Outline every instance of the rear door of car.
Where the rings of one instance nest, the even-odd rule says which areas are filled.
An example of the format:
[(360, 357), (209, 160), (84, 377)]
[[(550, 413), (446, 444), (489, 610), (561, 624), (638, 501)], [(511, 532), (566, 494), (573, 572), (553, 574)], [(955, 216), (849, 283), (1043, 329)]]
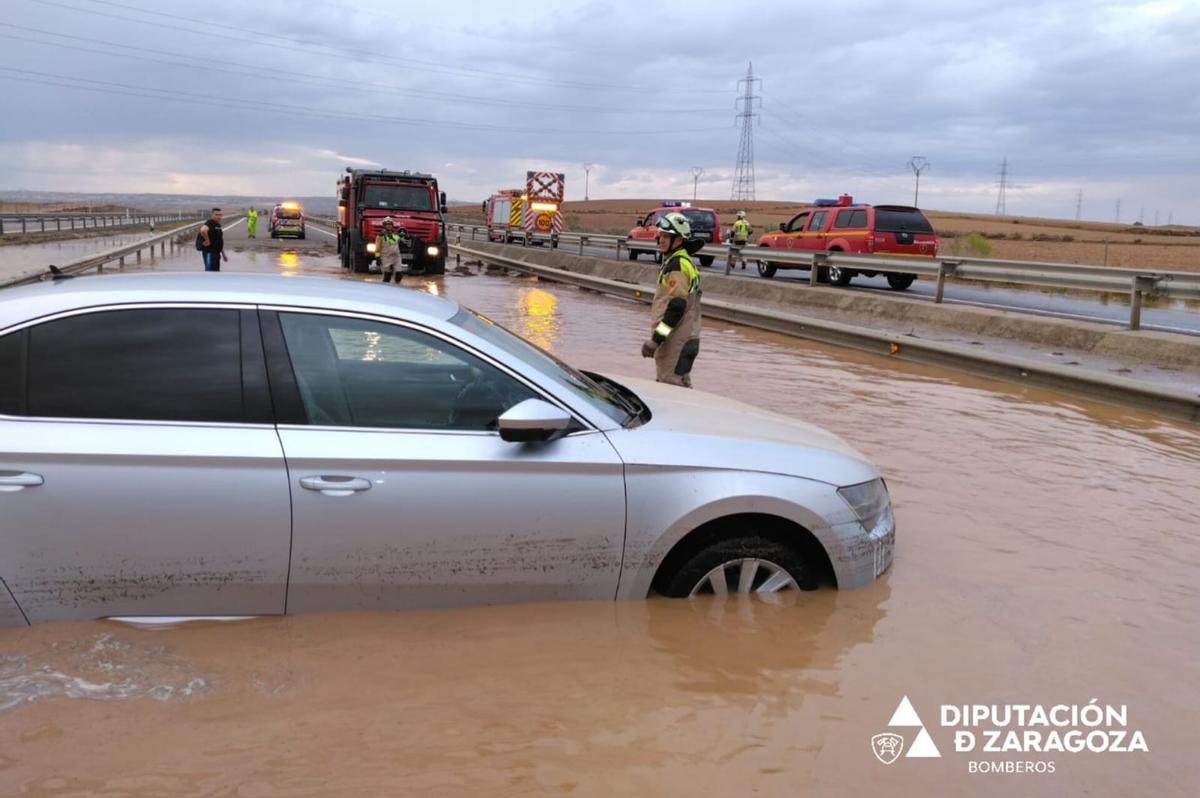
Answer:
[(290, 540), (290, 498), (281, 445), (275, 432), (255, 309), (234, 307), (131, 306), (89, 310), (46, 320), (0, 336), (0, 431), (0, 576), (31, 622), (119, 615), (237, 615), (283, 613)]
[(875, 206), (873, 210), (873, 232), (875, 240), (875, 252), (906, 255), (918, 255), (934, 256), (936, 248), (936, 238), (932, 225), (924, 214), (917, 208), (905, 206)]
[(442, 334), (400, 321), (298, 310), (264, 309), (264, 334), (271, 367), (272, 393), (280, 410), (279, 430), (292, 480), (294, 539), (288, 599), (289, 611), (356, 607), (399, 608), (563, 598), (614, 598), (624, 543), (625, 503), (623, 464), (604, 434), (581, 423), (572, 433), (543, 445), (504, 442), (496, 431), (495, 417), (526, 398), (547, 398), (531, 382)]

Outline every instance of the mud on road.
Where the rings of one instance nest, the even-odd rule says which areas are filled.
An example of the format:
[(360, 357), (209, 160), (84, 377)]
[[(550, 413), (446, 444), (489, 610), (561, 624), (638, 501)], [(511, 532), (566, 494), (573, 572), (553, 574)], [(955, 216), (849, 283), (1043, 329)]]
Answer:
[[(0, 793), (22, 795), (539, 795), (965, 795), (969, 796), (1192, 795), (1200, 777), (1200, 640), (1200, 428), (1051, 393), (972, 378), (725, 324), (711, 323), (694, 374), (698, 388), (816, 422), (842, 435), (882, 467), (894, 498), (898, 523), (895, 566), (875, 584), (859, 591), (802, 593), (793, 605), (662, 600), (524, 605), (441, 611), (318, 614), (148, 630), (97, 621), (0, 631), (0, 757)], [(645, 307), (518, 277), (471, 272), (440, 278), (406, 278), (404, 283), (472, 306), (578, 366), (613, 374), (646, 375), (652, 366), (637, 354), (648, 327)], [(1144, 732), (1150, 752), (1122, 754), (955, 755), (950, 732), (937, 726), (940, 704), (1088, 703), (1127, 704), (1130, 726)], [(909, 697), (943, 756), (881, 764), (871, 750), (903, 696)], [(229, 269), (340, 275), (336, 258), (284, 250), (234, 252)], [(1056, 760), (1053, 774), (971, 774), (971, 760)], [(161, 261), (154, 268), (196, 268), (189, 259)]]

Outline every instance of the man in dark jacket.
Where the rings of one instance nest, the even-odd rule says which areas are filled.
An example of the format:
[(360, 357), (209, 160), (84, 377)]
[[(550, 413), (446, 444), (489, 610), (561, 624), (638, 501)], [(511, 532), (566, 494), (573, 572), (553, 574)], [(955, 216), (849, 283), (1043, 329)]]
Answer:
[(221, 208), (213, 208), (209, 219), (200, 227), (199, 234), (202, 245), (201, 249), (205, 271), (220, 271), (221, 261), (229, 261), (223, 249), (223, 233), (221, 225), (222, 213)]

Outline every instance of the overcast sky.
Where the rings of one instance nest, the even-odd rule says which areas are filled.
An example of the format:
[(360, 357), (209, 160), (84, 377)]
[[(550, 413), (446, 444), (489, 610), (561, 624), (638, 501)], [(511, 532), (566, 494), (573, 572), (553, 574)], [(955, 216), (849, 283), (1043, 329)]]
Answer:
[(700, 196), (729, 199), (738, 143), (734, 98), (749, 61), (761, 80), (761, 115), (754, 128), (757, 199), (801, 200), (847, 192), (873, 203), (912, 201), (911, 156), (922, 155), (932, 164), (921, 178), (922, 207), (988, 213), (995, 209), (1001, 160), (1009, 160), (1008, 213), (1073, 218), (1081, 189), (1084, 218), (1112, 221), (1120, 199), (1122, 221), (1200, 223), (1200, 2), (1097, 2), (836, 0), (824, 3), (690, 2), (399, 2), (395, 0), (209, 0), (0, 0), (0, 83), (5, 111), (0, 124), (0, 189), (294, 195), (331, 195), (335, 177), (348, 164), (434, 171), (452, 199), (473, 200), (522, 181), (526, 168), (555, 168), (566, 172), (568, 199), (584, 197), (583, 163), (592, 163), (591, 198), (691, 196), (690, 167), (701, 166)]

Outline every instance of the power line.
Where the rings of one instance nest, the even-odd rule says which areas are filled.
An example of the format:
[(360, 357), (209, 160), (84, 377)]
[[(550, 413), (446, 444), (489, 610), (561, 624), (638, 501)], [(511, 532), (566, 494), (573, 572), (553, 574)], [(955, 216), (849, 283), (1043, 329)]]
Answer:
[(666, 114), (691, 113), (716, 113), (716, 110), (676, 109), (635, 109), (612, 107), (571, 106), (516, 100), (500, 97), (485, 97), (407, 88), (372, 83), (365, 86), (313, 73), (292, 71), (285, 73), (263, 75), (261, 67), (247, 63), (224, 61), (225, 66), (215, 65), (207, 58), (108, 41), (59, 33), (0, 22), (0, 28), (8, 28), (85, 43), (192, 60), (198, 63), (102, 50), (84, 46), (36, 39), (0, 32), (0, 38), (4, 38), (56, 47), (75, 52), (86, 52), (113, 57), (199, 70), (271, 80), (291, 84), (297, 83), (323, 88), (369, 95), (376, 92), (416, 98), (429, 98), (468, 105), (484, 105), (502, 108), (516, 106), (545, 110), (577, 113)]
[(735, 172), (731, 194), (732, 200), (755, 200), (754, 154), (753, 143), (753, 119), (759, 116), (754, 110), (756, 101), (761, 108), (761, 96), (753, 94), (756, 82), (761, 88), (761, 79), (754, 78), (751, 62), (745, 77), (738, 80), (738, 86), (745, 85), (744, 94), (736, 101), (740, 107), (737, 117), (741, 120), (741, 130)]
[[(304, 117), (338, 120), (369, 121), (412, 126), (437, 127), (454, 129), (576, 135), (581, 134), (604, 135), (678, 135), (678, 129), (631, 131), (608, 131), (592, 129), (554, 129), (445, 121), (416, 118), (393, 117), (373, 114), (333, 112), (318, 108), (258, 100), (249, 100), (104, 81), (99, 81), (74, 75), (64, 75), (0, 66), (0, 72), (8, 72), (26, 77), (16, 78), (0, 74), (0, 79), (12, 80), (86, 91), (192, 103), (243, 110), (266, 111)], [(708, 128), (709, 132), (725, 128)], [(93, 84), (84, 87), (80, 83)]]
[(697, 198), (697, 194), (698, 178), (706, 171), (702, 168), (704, 167), (694, 166), (689, 169), (689, 172), (693, 179), (693, 203)]
[[(186, 26), (174, 25), (72, 5), (54, 0), (30, 0), (41, 5), (58, 7), (78, 12), (228, 41), (231, 33), (243, 34), (252, 32), (253, 36), (238, 35), (231, 38), (236, 41), (311, 55), (311, 48), (318, 48), (343, 57), (349, 56), (360, 62), (386, 63), (400, 66), (414, 71), (496, 81), (516, 82), (599, 91), (637, 91), (635, 86), (568, 81), (465, 67), (419, 59), (399, 58), (388, 54), (355, 49), (341, 48), (269, 32), (221, 24), (105, 0), (81, 0), (85, 2), (133, 11), (137, 13), (186, 22)], [(271, 39), (303, 45), (299, 47), (273, 43), (263, 39)], [(204, 26), (225, 32), (220, 33), (198, 30), (196, 26)]]

